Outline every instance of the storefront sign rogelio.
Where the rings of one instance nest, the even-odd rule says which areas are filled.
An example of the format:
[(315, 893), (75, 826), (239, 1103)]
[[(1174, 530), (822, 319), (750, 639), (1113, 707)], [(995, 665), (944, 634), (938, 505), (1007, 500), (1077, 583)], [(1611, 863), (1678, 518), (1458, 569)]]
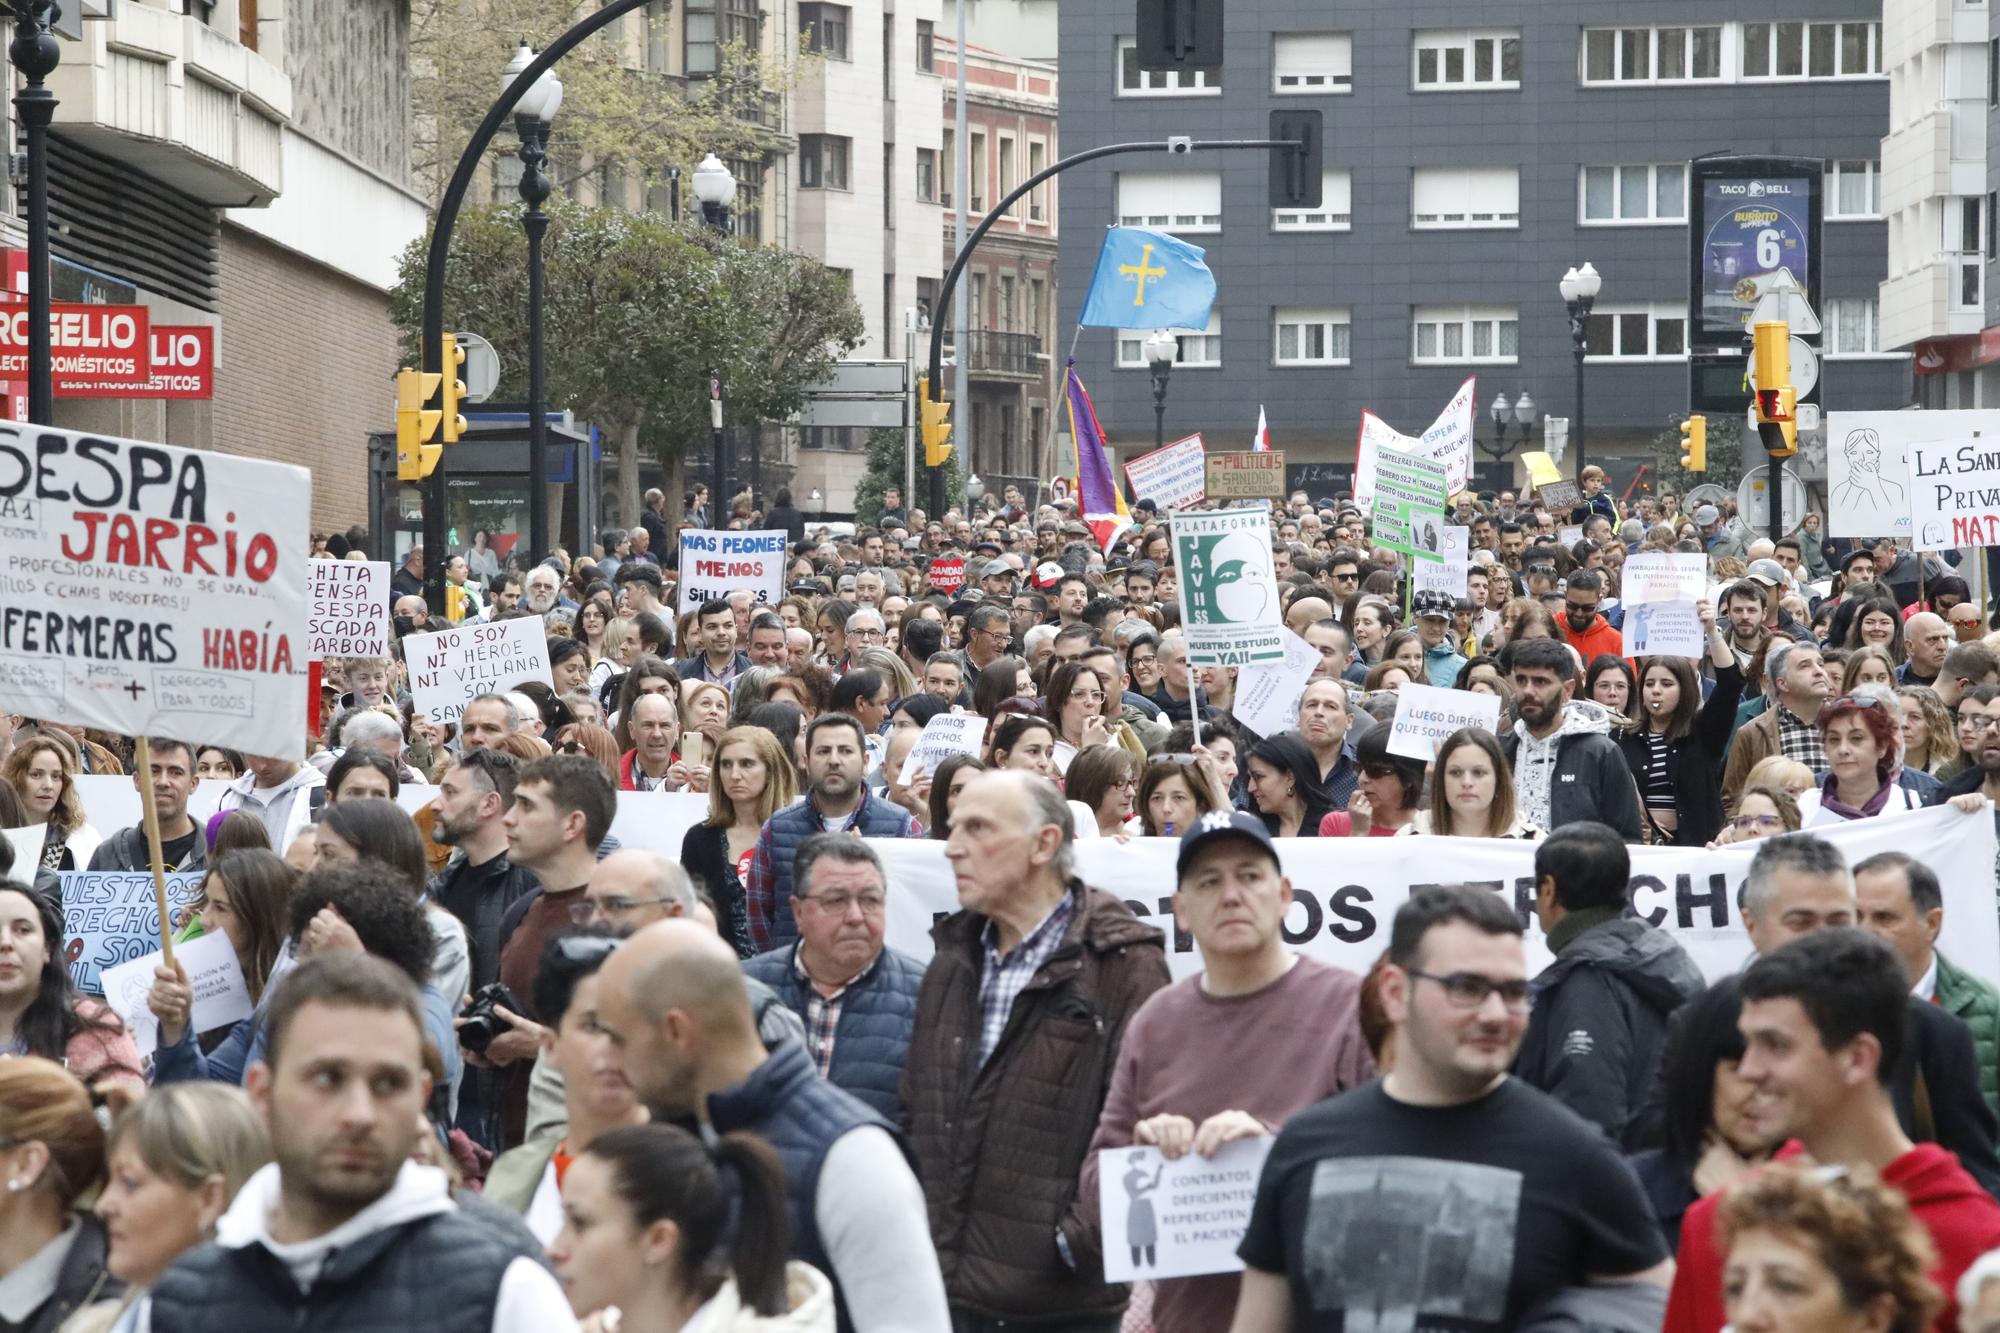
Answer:
[(284, 464), (40, 427), (0, 423), (0, 707), (129, 734), (173, 736), (278, 758), (303, 759), (305, 592), (311, 480), (306, 470)]

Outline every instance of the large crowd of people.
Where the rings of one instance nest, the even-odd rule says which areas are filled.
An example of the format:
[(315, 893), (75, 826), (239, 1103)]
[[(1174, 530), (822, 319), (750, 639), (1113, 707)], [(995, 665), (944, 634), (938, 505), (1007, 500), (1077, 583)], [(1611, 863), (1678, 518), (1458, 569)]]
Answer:
[[(789, 498), (648, 495), (642, 522), (527, 566), (485, 531), (447, 557), (445, 606), (425, 604), (421, 548), (399, 558), (389, 656), (329, 661), (302, 763), (237, 752), (226, 734), (135, 742), (57, 717), (0, 716), (0, 827), (33, 835), (0, 839), (0, 1063), (0, 1328), (49, 1333), (275, 1327), (1125, 1333), (1383, 1330), (2000, 1331), (2000, 980), (1955, 960), (1944, 885), (1915, 840), (1849, 864), (1832, 829), (1947, 806), (1982, 821), (2000, 797), (2000, 640), (1956, 556), (1823, 535), (1817, 516), (1774, 541), (1721, 507), (1647, 493), (1624, 508), (1587, 467), (1576, 508), (1551, 511), (1532, 490), (1455, 497), (1473, 551), (1460, 592), (1423, 586), (1345, 494), (1270, 502), (1271, 564), (1283, 625), (1318, 655), (1283, 723), (1255, 731), (1237, 700), (1241, 668), (1204, 664), (1184, 633), (1168, 520), (1144, 502), (1106, 546), (1073, 506), (1005, 492), (931, 516), (893, 491), (857, 524), (810, 524)], [(187, 968), (160, 961), (141, 1034), (73, 980), (63, 875), (151, 867), (143, 827), (93, 827), (80, 779), (128, 774), (156, 808), (162, 867), (200, 882), (177, 939), (224, 936), (249, 992), (250, 1016), (204, 1031)], [(1111, 1281), (1099, 1200), (1100, 1153), (1137, 1146), (1170, 1163), (1269, 1139), (1232, 1272)], [(1496, 838), (1520, 847), (1525, 896), (1451, 883), (1448, 856), (1386, 916), (1372, 968), (1343, 968), (1293, 947), (1289, 838)], [(1719, 979), (1629, 906), (1635, 847), (1743, 848), (1741, 970)], [(446, 722), (416, 708), (400, 644), (411, 633), (525, 618), (543, 622), (550, 677), (474, 698)], [(1700, 655), (1625, 655), (1624, 564), (1649, 552), (1701, 556)], [(737, 589), (678, 611), (677, 524), (786, 531), (784, 595)], [(1079, 840), (1174, 839), (1173, 938), (1079, 872)], [(899, 840), (940, 843), (959, 909), (936, 920), (926, 958), (889, 943)], [(1498, 698), (1499, 725), (1450, 733), (1427, 761), (1390, 744), (1400, 691), (1416, 684)], [(703, 811), (674, 854), (613, 836), (622, 793), (686, 793)], [(984, 720), (974, 748), (929, 767), (908, 762), (932, 720), (952, 713)], [(1137, 1207), (1122, 1242), (1150, 1263), (1163, 1224)], [(368, 558), (360, 531), (314, 539), (319, 555)]]

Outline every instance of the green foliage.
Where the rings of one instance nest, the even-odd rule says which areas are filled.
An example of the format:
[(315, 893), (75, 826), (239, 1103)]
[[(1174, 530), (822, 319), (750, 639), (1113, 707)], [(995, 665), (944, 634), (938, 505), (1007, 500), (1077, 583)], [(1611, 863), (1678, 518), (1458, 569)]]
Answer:
[[(867, 468), (856, 489), (855, 500), (857, 522), (870, 522), (881, 511), (885, 492), (891, 485), (903, 491), (906, 453), (904, 432), (898, 429), (884, 428), (871, 431), (866, 442)], [(930, 504), (931, 472), (923, 463), (921, 439), (913, 436), (912, 445), (917, 451), (917, 465), (915, 469), (915, 495), (904, 494), (905, 508), (916, 507), (935, 517)], [(955, 447), (944, 469), (946, 508), (965, 505), (964, 480), (958, 451)]]
[[(1654, 440), (1652, 447), (1655, 490), (1664, 485), (1676, 486), (1683, 496), (1690, 487), (1702, 484), (1716, 484), (1734, 493), (1742, 478), (1744, 420), (1741, 414), (1732, 415), (1709, 412), (1707, 416), (1706, 471), (1697, 474), (1684, 471), (1679, 465), (1683, 438), (1679, 431), (1679, 421)], [(1760, 450), (1752, 465), (1761, 465), (1764, 461)]]
[[(805, 385), (830, 377), (834, 363), (861, 340), (864, 319), (843, 277), (804, 254), (725, 241), (694, 223), (570, 203), (552, 199), (545, 247), (545, 373), (547, 401), (603, 427), (636, 426), (676, 479), (681, 455), (709, 438), (708, 378), (719, 369), (730, 421), (737, 424), (781, 419), (798, 409)], [(527, 309), (526, 243), (518, 205), (468, 208), (457, 222), (447, 273), (444, 327), (481, 333), (498, 349), (504, 366), (498, 398), (526, 399)], [(408, 364), (415, 365), (429, 234), (406, 249), (390, 302)]]
[[(655, 53), (680, 40), (661, 5), (648, 5), (614, 22), (561, 59), (554, 71), (564, 84), (564, 98), (554, 123), (550, 170), (559, 185), (609, 162), (631, 179), (650, 184), (666, 181), (668, 166), (680, 166), (685, 207), (698, 212), (688, 177), (704, 153), (754, 159), (789, 151), (790, 139), (776, 130), (782, 93), (812, 58), (791, 65), (727, 44), (720, 53), (720, 73), (696, 80), (654, 72)], [(439, 198), (468, 141), (500, 92), (501, 75), (523, 39), (538, 51), (600, 6), (600, 0), (413, 0), (411, 18), (412, 165), (422, 190)], [(512, 154), (518, 145), (511, 131), (500, 132), (487, 155)]]

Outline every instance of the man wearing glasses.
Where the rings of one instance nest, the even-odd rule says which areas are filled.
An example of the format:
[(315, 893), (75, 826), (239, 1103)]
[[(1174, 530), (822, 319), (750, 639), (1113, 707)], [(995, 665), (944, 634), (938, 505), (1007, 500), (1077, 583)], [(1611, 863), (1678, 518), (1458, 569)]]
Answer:
[(1631, 1120), (1644, 1104), (1675, 1009), (1702, 989), (1705, 979), (1675, 939), (1643, 920), (1624, 917), (1630, 873), (1630, 853), (1618, 834), (1603, 824), (1579, 821), (1557, 829), (1536, 847), (1534, 911), (1556, 958), (1531, 983), (1532, 1014), (1514, 1069), (1517, 1076), (1603, 1128), (1613, 1143), (1624, 1143)]
[[(1456, 886), (1419, 888), (1396, 914), (1378, 990), (1394, 1041), (1395, 1061), (1385, 1077), (1295, 1114), (1283, 1127), (1264, 1166), (1240, 1255), (1245, 1264), (1232, 1333), (1276, 1333), (1300, 1327), (1329, 1327), (1350, 1309), (1361, 1319), (1394, 1312), (1404, 1327), (1516, 1328), (1532, 1308), (1572, 1288), (1624, 1284), (1612, 1299), (1632, 1301), (1658, 1324), (1673, 1266), (1657, 1228), (1632, 1224), (1647, 1215), (1644, 1192), (1612, 1142), (1509, 1071), (1529, 1023), (1530, 989), (1520, 921), (1503, 898), (1484, 889)], [(1464, 1262), (1438, 1266), (1415, 1261), (1425, 1252), (1463, 1254)]]
[(832, 832), (809, 837), (799, 848), (794, 865), (793, 913), (800, 933), (795, 943), (759, 954), (743, 963), (746, 978), (768, 985), (805, 1026), (805, 1044), (822, 1078), (851, 1094), (893, 1121), (901, 1119), (899, 1088), (925, 966), (885, 944), (887, 897), (886, 873), (878, 854), (863, 840)]

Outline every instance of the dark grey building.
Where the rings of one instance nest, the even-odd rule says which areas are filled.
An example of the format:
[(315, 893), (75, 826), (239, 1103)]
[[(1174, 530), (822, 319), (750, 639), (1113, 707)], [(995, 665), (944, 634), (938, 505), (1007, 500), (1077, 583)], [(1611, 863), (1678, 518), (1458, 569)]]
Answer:
[[(1478, 375), (1479, 438), (1491, 438), (1488, 404), (1528, 389), (1543, 413), (1576, 417), (1571, 333), (1557, 286), (1567, 268), (1590, 260), (1602, 275), (1587, 375), (1586, 454), (1626, 480), (1688, 401), (1685, 344), (1690, 243), (1685, 163), (1705, 153), (1784, 154), (1828, 159), (1821, 292), (1812, 294), (1828, 330), (1823, 399), (1829, 408), (1900, 407), (1910, 399), (1909, 356), (1880, 353), (1876, 296), (1886, 265), (1879, 160), (1889, 109), (1878, 0), (1401, 1), (1347, 4), (1229, 0), (1226, 65), (1218, 83), (1139, 72), (1130, 51), (1134, 5), (1123, 1), (1060, 8), (1062, 151), (1183, 134), (1214, 138), (1264, 138), (1272, 108), (1307, 105), (1325, 112), (1327, 180), (1321, 210), (1288, 216), (1267, 208), (1267, 158), (1259, 152), (1112, 157), (1064, 175), (1059, 300), (1065, 341), (1092, 277), (1095, 230), (1119, 221), (1171, 230), (1206, 248), (1220, 291), (1209, 331), (1186, 339), (1167, 394), (1167, 439), (1200, 430), (1212, 449), (1247, 449), (1261, 403), (1288, 461), (1350, 462), (1363, 409), (1412, 434), (1424, 429), (1467, 376)], [(1138, 347), (1146, 332), (1084, 331), (1077, 363), (1122, 458), (1152, 447), (1153, 388)]]

